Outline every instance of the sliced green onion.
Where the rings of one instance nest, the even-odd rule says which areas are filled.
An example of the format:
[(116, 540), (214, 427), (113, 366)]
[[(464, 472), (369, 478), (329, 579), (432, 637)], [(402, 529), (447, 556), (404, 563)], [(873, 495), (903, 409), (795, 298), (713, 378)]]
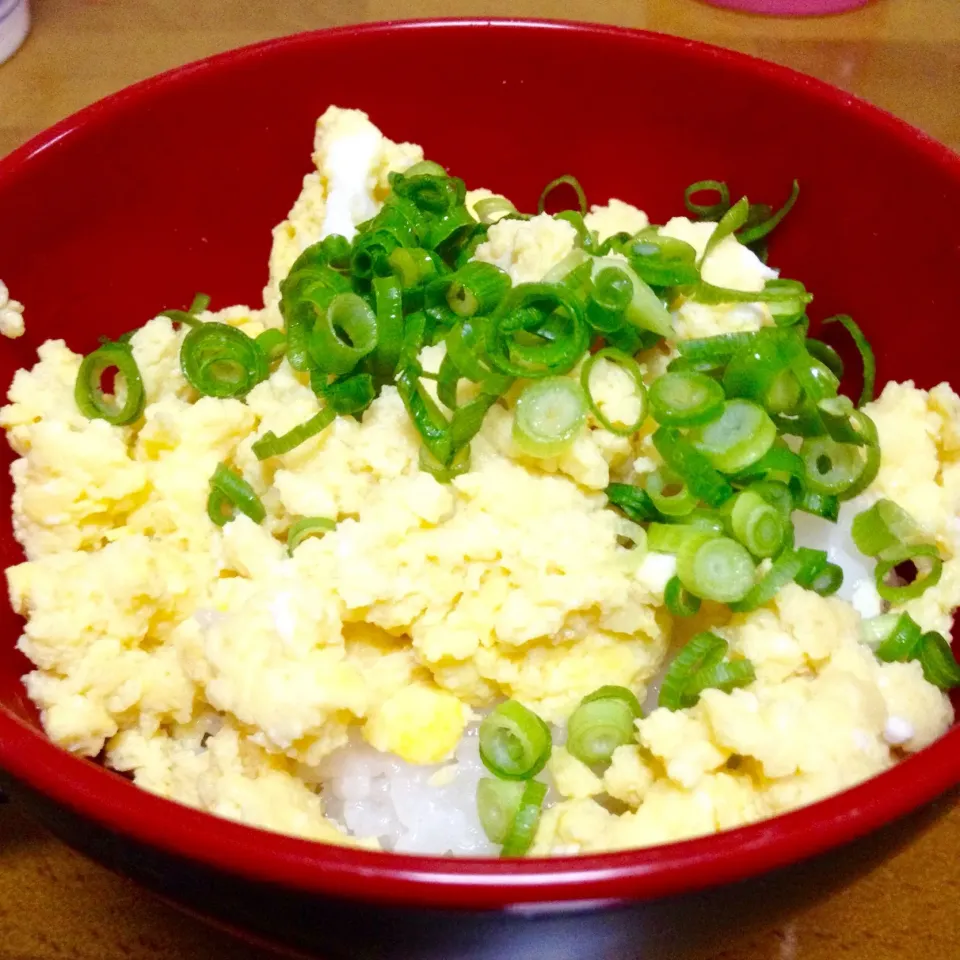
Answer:
[(280, 283), (281, 298), (280, 310), (284, 320), (288, 344), (287, 353), (288, 361), (295, 370), (305, 372), (312, 366), (308, 347), (309, 335), (317, 319), (337, 293), (346, 292), (351, 289), (351, 281), (327, 265), (326, 255), (322, 242), (308, 248), (298, 257), (285, 280)]
[(666, 517), (683, 517), (689, 515), (697, 505), (697, 500), (684, 481), (668, 468), (659, 468), (646, 476), (646, 491), (657, 510)]
[(641, 231), (624, 245), (622, 252), (627, 255), (634, 270), (643, 281), (654, 287), (692, 286), (700, 281), (700, 275), (696, 265), (696, 249), (684, 241), (660, 234), (657, 228), (650, 227)]
[(867, 556), (876, 557), (886, 550), (916, 537), (919, 531), (915, 522), (911, 516), (894, 502), (888, 499), (881, 499), (872, 506), (857, 515), (853, 520), (851, 527), (851, 535), (859, 551)]
[(585, 194), (577, 178), (571, 175), (563, 175), (551, 181), (544, 189), (540, 196), (537, 206), (538, 214), (543, 214), (546, 209), (546, 203), (549, 196), (555, 189), (565, 185), (571, 187), (576, 194), (581, 217), (587, 214), (587, 202)]
[(722, 532), (712, 528), (707, 528), (698, 524), (680, 524), (660, 522), (650, 522), (647, 528), (647, 541), (648, 549), (653, 552), (677, 554), (690, 544), (692, 549), (710, 538), (719, 536)]
[(180, 353), (180, 365), (185, 378), (202, 395), (220, 398), (241, 398), (270, 374), (267, 357), (256, 341), (237, 329), (221, 323), (205, 323), (191, 329), (183, 340)]
[(517, 213), (517, 209), (511, 201), (501, 196), (492, 196), (477, 200), (474, 204), (474, 211), (480, 223), (489, 224), (495, 223), (505, 215)]
[(829, 596), (837, 592), (843, 581), (843, 572), (840, 566), (831, 562), (826, 562), (824, 557), (824, 561), (815, 572), (800, 571), (795, 580), (800, 586), (813, 591), (822, 596)]
[(608, 486), (605, 492), (610, 504), (620, 509), (627, 517), (635, 522), (640, 523), (663, 518), (654, 505), (649, 495), (644, 490), (632, 485), (619, 483), (613, 483)]
[(351, 252), (351, 243), (341, 234), (331, 234), (320, 241), (320, 248), (326, 259), (327, 264), (338, 270), (345, 270), (349, 268)]
[[(591, 355), (585, 362), (581, 370), (580, 381), (589, 409), (605, 429), (618, 436), (630, 436), (638, 431), (646, 420), (647, 410), (647, 392), (642, 377), (642, 372), (636, 361), (623, 351), (610, 347), (606, 347)], [(607, 418), (593, 396), (590, 387), (590, 377), (596, 363), (601, 359), (618, 366), (630, 376), (634, 384), (634, 393), (638, 400), (639, 410), (637, 418), (630, 424), (615, 424)]]
[(732, 661), (722, 661), (699, 670), (689, 679), (684, 690), (684, 705), (692, 706), (705, 689), (716, 689), (728, 693), (734, 689), (746, 686), (757, 680), (752, 662), (745, 658)]
[(692, 443), (709, 461), (716, 469), (726, 473), (735, 473), (743, 470), (764, 456), (773, 444), (777, 436), (776, 426), (763, 408), (753, 402), (741, 399), (726, 401), (719, 417), (704, 425), (693, 429), (689, 435)]
[(636, 698), (628, 689), (621, 688), (628, 697), (619, 694), (611, 696), (598, 691), (583, 700), (568, 719), (566, 747), (569, 753), (586, 764), (591, 765), (609, 762), (616, 748), (635, 741), (634, 723), (641, 715)]
[(594, 279), (587, 306), (587, 320), (594, 329), (604, 333), (618, 329), (624, 322), (624, 315), (633, 298), (634, 288), (630, 277), (622, 268), (607, 266), (600, 270)]
[(827, 435), (838, 442), (863, 446), (877, 443), (876, 427), (867, 415), (854, 408), (852, 401), (846, 396), (824, 398), (817, 403), (816, 409)]
[(779, 509), (771, 505), (755, 491), (748, 489), (738, 494), (735, 498), (731, 514), (731, 523), (734, 536), (756, 557), (773, 557), (780, 549), (785, 539), (787, 519)]
[(776, 374), (772, 379), (766, 392), (761, 401), (763, 405), (769, 412), (778, 414), (787, 413), (795, 409), (802, 399), (802, 391), (798, 380), (792, 371), (785, 369)]
[(520, 808), (525, 789), (525, 783), (483, 777), (477, 783), (477, 808), (481, 825), (488, 839), (495, 844), (503, 844)]
[(842, 359), (835, 349), (825, 342), (814, 339), (808, 338), (805, 344), (806, 348), (810, 355), (828, 368), (838, 381), (843, 377), (844, 367)]
[(472, 261), (459, 269), (450, 279), (450, 283), (446, 295), (447, 303), (457, 316), (466, 317), (490, 312), (503, 298), (511, 285), (510, 277), (506, 272), (492, 264), (478, 261)]
[(332, 408), (326, 407), (303, 423), (295, 427), (286, 433), (279, 436), (272, 431), (267, 431), (260, 439), (253, 443), (252, 450), (258, 460), (262, 460), (287, 453), (324, 430), (333, 422), (337, 414)]
[(438, 272), (434, 254), (424, 248), (414, 248), (398, 247), (389, 254), (387, 261), (403, 288), (408, 291), (418, 287), (435, 278)]
[(538, 781), (530, 780), (525, 784), (519, 808), (504, 841), (501, 851), (501, 857), (510, 857), (523, 856), (529, 849), (535, 837), (541, 814), (542, 805), (547, 792), (546, 785)]
[(886, 613), (861, 621), (861, 640), (872, 649), (876, 650), (882, 642), (890, 636), (902, 614), (892, 613)]
[(760, 480), (751, 484), (749, 489), (761, 496), (765, 501), (779, 510), (788, 522), (795, 507), (795, 501), (794, 496), (788, 484), (777, 480)]
[(960, 686), (960, 664), (955, 657), (947, 640), (939, 633), (930, 631), (922, 635), (918, 648), (917, 655), (926, 680), (944, 691)]
[[(136, 421), (141, 417), (145, 403), (145, 392), (138, 366), (128, 345), (107, 342), (86, 356), (80, 364), (74, 391), (75, 402), (81, 413), (89, 419), (102, 419), (115, 426), (127, 425)], [(118, 389), (118, 379), (122, 379), (123, 393), (123, 403), (119, 404), (116, 393), (109, 397), (102, 389), (103, 374), (115, 369), (114, 378), (115, 382), (114, 391)]]
[(581, 703), (586, 704), (596, 700), (609, 699), (618, 699), (626, 703), (636, 718), (643, 717), (641, 705), (637, 697), (629, 688), (619, 685), (603, 685), (581, 699)]
[(697, 634), (680, 650), (671, 663), (663, 679), (658, 698), (658, 706), (673, 710), (693, 705), (686, 694), (686, 689), (692, 678), (702, 670), (709, 669), (722, 662), (728, 650), (728, 643), (714, 633), (702, 632)]
[(447, 173), (446, 169), (436, 162), (424, 159), (415, 163), (402, 172), (404, 177), (410, 178), (422, 175), (427, 175), (437, 177), (446, 177)]
[(723, 214), (707, 243), (697, 265), (701, 267), (714, 249), (728, 236), (732, 235), (745, 224), (749, 213), (750, 205), (746, 197), (742, 197), (739, 201)]
[(376, 345), (370, 357), (370, 367), (381, 382), (392, 382), (402, 352), (404, 329), (403, 304), (403, 293), (400, 282), (395, 276), (375, 277), (371, 284), (376, 310)]
[(847, 330), (854, 342), (861, 356), (863, 369), (861, 394), (857, 403), (858, 408), (873, 400), (876, 376), (876, 366), (875, 357), (872, 349), (861, 329), (849, 315), (838, 315), (825, 320), (824, 323), (838, 322)]
[(893, 627), (879, 645), (876, 650), (877, 658), (885, 662), (904, 662), (914, 659), (920, 643), (922, 632), (921, 627), (905, 612), (900, 614)]
[(304, 517), (294, 522), (288, 530), (287, 545), (290, 556), (302, 542), (309, 537), (314, 536), (322, 537), (325, 533), (333, 531), (336, 527), (336, 521), (323, 517)]
[(692, 426), (705, 424), (722, 413), (725, 398), (723, 388), (712, 378), (702, 373), (688, 372), (668, 372), (657, 378), (650, 387), (649, 395), (652, 415), (659, 423), (676, 426)]
[(692, 538), (680, 548), (677, 554), (677, 575), (684, 587), (699, 597), (723, 603), (735, 602), (743, 599), (754, 585), (755, 565), (747, 549), (735, 540), (710, 534), (702, 534), (705, 539)]
[(779, 277), (765, 280), (763, 292), (770, 314), (777, 327), (782, 328), (795, 327), (806, 331), (809, 321), (806, 315), (806, 306), (812, 298), (801, 281)]
[[(936, 545), (926, 544), (907, 545), (902, 544), (883, 551), (875, 569), (875, 579), (877, 590), (881, 598), (894, 604), (899, 604), (920, 596), (929, 588), (937, 584), (942, 576), (943, 562)], [(888, 584), (887, 579), (897, 566), (909, 562), (917, 568), (917, 575), (913, 582), (903, 585)], [(923, 561), (923, 570), (917, 561)]]
[(801, 458), (784, 445), (774, 445), (766, 454), (739, 472), (733, 477), (733, 481), (737, 483), (749, 482), (755, 478), (788, 481), (792, 478), (803, 479), (804, 475), (804, 464)]
[[(718, 220), (730, 209), (730, 199), (729, 188), (725, 182), (714, 180), (704, 180), (691, 184), (684, 192), (684, 200), (687, 210), (701, 220)], [(696, 203), (692, 198), (699, 193), (712, 193), (717, 195), (715, 202), (710, 204), (704, 204)]]
[(794, 180), (792, 185), (791, 192), (787, 200), (780, 209), (762, 222), (741, 231), (738, 235), (738, 240), (745, 245), (751, 245), (764, 238), (783, 220), (793, 207), (799, 195), (800, 190), (798, 181)]
[(694, 496), (712, 507), (718, 507), (733, 495), (733, 488), (727, 481), (713, 466), (710, 459), (693, 446), (682, 436), (677, 428), (662, 426), (652, 435), (654, 445), (667, 464), (684, 482)]
[(255, 341), (266, 357), (268, 362), (272, 364), (281, 359), (286, 351), (286, 337), (282, 330), (276, 329), (268, 329), (259, 334), (255, 339)]
[(784, 585), (794, 582), (806, 565), (806, 558), (797, 551), (784, 550), (774, 561), (771, 567), (759, 582), (740, 600), (730, 603), (731, 609), (736, 612), (750, 612), (770, 602)]
[(700, 598), (689, 592), (683, 585), (677, 576), (673, 576), (667, 583), (664, 592), (664, 602), (668, 610), (673, 616), (686, 617), (693, 616), (700, 610), (701, 602)]
[(497, 777), (508, 780), (521, 780), (533, 778), (542, 770), (550, 756), (552, 747), (550, 729), (537, 715), (515, 700), (507, 700), (499, 705), (484, 718), (479, 728), (479, 749), (482, 762)]
[(593, 252), (597, 246), (596, 234), (587, 228), (584, 219), (584, 215), (578, 211), (564, 210), (554, 214), (553, 219), (557, 221), (564, 221), (573, 226), (577, 234), (575, 242), (576, 247), (588, 252)]
[(576, 294), (560, 284), (519, 284), (509, 291), (485, 324), (486, 356), (497, 370), (511, 376), (537, 378), (568, 373), (588, 349), (589, 329), (584, 319), (582, 306)]
[(353, 293), (339, 293), (331, 299), (325, 311), (318, 317), (309, 338), (309, 351), (315, 365), (321, 371), (337, 375), (351, 371), (361, 359), (376, 348), (378, 339), (377, 315), (363, 298)]
[(833, 522), (837, 521), (839, 513), (839, 498), (835, 495), (819, 493), (805, 489), (802, 485), (798, 487), (795, 499), (795, 509)]
[(189, 307), (185, 310), (171, 309), (162, 311), (159, 315), (167, 318), (174, 322), (191, 327), (195, 327), (201, 323), (197, 315), (205, 311), (209, 306), (211, 298), (207, 295), (202, 293), (196, 293)]
[(468, 445), (461, 448), (454, 456), (450, 464), (441, 464), (426, 446), (421, 446), (418, 458), (418, 463), (421, 470), (430, 474), (440, 483), (450, 483), (454, 478), (467, 472), (470, 467), (470, 449)]
[(704, 364), (714, 368), (729, 362), (735, 354), (756, 344), (760, 336), (758, 332), (738, 332), (708, 337), (680, 341), (675, 345), (680, 357), (694, 364)]
[(719, 287), (703, 281), (692, 291), (692, 297), (697, 302), (709, 305), (717, 305), (733, 303), (745, 303), (790, 304), (791, 309), (804, 306), (813, 300), (813, 294), (798, 291), (798, 281), (793, 281), (788, 287), (785, 280), (771, 281), (766, 282), (764, 289), (760, 291), (745, 291)]
[(751, 342), (732, 356), (723, 376), (723, 388), (728, 397), (754, 400), (768, 409), (791, 410), (800, 399), (800, 387), (795, 377), (788, 368), (783, 348), (784, 335), (778, 330), (766, 328), (758, 332)]
[(514, 412), (513, 438), (518, 447), (529, 455), (544, 458), (559, 456), (570, 447), (585, 424), (587, 405), (583, 391), (575, 381), (566, 377), (554, 377), (534, 382), (526, 387), (517, 400)]
[(723, 535), (727, 528), (721, 513), (699, 507), (690, 513), (681, 517), (665, 518), (666, 522), (681, 524), (687, 527), (700, 531)]
[(252, 487), (245, 479), (222, 463), (219, 463), (210, 481), (211, 488), (207, 506), (208, 516), (217, 526), (222, 526), (234, 517), (234, 509), (240, 511), (256, 523), (260, 523), (266, 518), (266, 512), (262, 502)]
[(805, 465), (805, 483), (815, 493), (839, 495), (846, 493), (859, 478), (865, 467), (866, 462), (857, 446), (838, 442), (829, 437), (812, 437), (804, 440), (799, 453)]
[(656, 294), (635, 272), (627, 263), (620, 259), (604, 257), (594, 257), (590, 273), (595, 284), (599, 276), (605, 269), (614, 269), (626, 275), (632, 284), (633, 289), (632, 296), (623, 314), (628, 323), (643, 330), (650, 331), (660, 336), (667, 337), (673, 335), (673, 320), (665, 305)]

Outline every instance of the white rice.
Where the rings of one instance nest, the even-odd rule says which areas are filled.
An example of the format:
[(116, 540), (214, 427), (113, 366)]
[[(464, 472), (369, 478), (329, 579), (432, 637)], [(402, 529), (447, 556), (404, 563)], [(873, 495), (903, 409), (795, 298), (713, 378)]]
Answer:
[(488, 775), (478, 755), (478, 723), (469, 726), (457, 748), (453, 759), (445, 764), (421, 766), (410, 764), (393, 755), (375, 750), (356, 736), (350, 743), (327, 758), (317, 772), (324, 785), (323, 792), (327, 813), (352, 835), (364, 838), (376, 838), (385, 849), (409, 853), (484, 856), (496, 855), (499, 849), (485, 837), (476, 809), (476, 791), (479, 778)]

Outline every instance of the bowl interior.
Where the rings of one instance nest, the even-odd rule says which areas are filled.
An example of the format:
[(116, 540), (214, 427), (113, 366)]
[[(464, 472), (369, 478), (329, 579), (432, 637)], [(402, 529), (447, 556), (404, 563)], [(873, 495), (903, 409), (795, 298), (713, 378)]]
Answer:
[[(780, 205), (795, 177), (801, 184), (800, 200), (772, 244), (771, 263), (815, 292), (814, 319), (848, 311), (861, 323), (876, 348), (880, 379), (912, 379), (924, 387), (954, 377), (959, 309), (960, 164), (947, 151), (865, 105), (787, 71), (688, 42), (605, 28), (486, 22), (366, 27), (290, 38), (219, 58), (144, 84), (72, 118), (0, 163), (0, 274), (15, 297), (27, 303), (27, 337), (0, 345), (0, 383), (5, 389), (17, 367), (33, 364), (37, 345), (49, 337), (63, 337), (74, 350), (90, 350), (99, 334), (118, 335), (169, 306), (186, 306), (197, 289), (211, 294), (215, 308), (237, 302), (260, 304), (272, 227), (286, 215), (309, 168), (314, 119), (331, 103), (363, 108), (390, 138), (423, 143), (427, 154), (475, 186), (502, 191), (524, 209), (534, 206), (543, 184), (562, 173), (576, 174), (592, 203), (619, 197), (647, 210), (655, 223), (682, 212), (684, 186), (703, 178), (726, 179), (734, 193)], [(36, 727), (37, 719), (19, 680), (29, 665), (14, 649), (20, 621), (2, 604), (0, 608), (0, 706)], [(0, 565), (21, 560), (6, 509), (0, 517)], [(12, 496), (6, 445), (0, 453), (0, 503)], [(655, 870), (670, 857), (639, 853), (624, 862)], [(954, 731), (951, 750), (954, 780), (960, 773), (960, 748)], [(895, 791), (897, 770), (882, 781)]]

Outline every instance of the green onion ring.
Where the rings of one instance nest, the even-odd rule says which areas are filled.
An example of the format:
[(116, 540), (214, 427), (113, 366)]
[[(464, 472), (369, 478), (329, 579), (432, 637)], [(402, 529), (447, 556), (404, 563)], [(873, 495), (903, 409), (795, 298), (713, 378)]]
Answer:
[(905, 662), (915, 658), (920, 642), (922, 633), (921, 627), (904, 611), (899, 616), (892, 628), (876, 649), (876, 655), (882, 662)]
[[(875, 579), (877, 591), (881, 598), (894, 604), (899, 604), (920, 596), (929, 588), (937, 584), (942, 576), (943, 562), (937, 547), (931, 544), (921, 544), (909, 545), (903, 544), (884, 551), (881, 555), (875, 569)], [(887, 584), (886, 579), (896, 566), (906, 562), (912, 562), (917, 566), (918, 572), (917, 578), (910, 584), (899, 586)], [(921, 572), (915, 560), (922, 559), (929, 561), (930, 567), (925, 573)]]
[(537, 208), (538, 214), (543, 214), (546, 209), (546, 202), (550, 194), (556, 189), (564, 185), (570, 186), (576, 194), (580, 213), (584, 217), (587, 213), (587, 200), (582, 187), (576, 177), (569, 175), (563, 175), (551, 181), (543, 190), (538, 201)]
[(920, 533), (916, 523), (911, 516), (894, 502), (888, 499), (882, 499), (854, 517), (851, 526), (851, 536), (859, 551), (866, 556), (875, 557), (901, 543), (913, 540)]
[(527, 853), (535, 837), (541, 814), (542, 805), (547, 792), (547, 786), (539, 781), (530, 780), (525, 784), (519, 807), (503, 843), (501, 854), (503, 858), (522, 856)]
[(507, 700), (499, 705), (484, 718), (479, 728), (479, 747), (481, 762), (497, 777), (508, 780), (525, 780), (536, 776), (544, 767), (551, 754), (552, 743), (549, 729), (540, 717), (515, 700)]
[(720, 415), (725, 400), (724, 389), (712, 378), (704, 374), (690, 371), (664, 373), (651, 384), (649, 395), (652, 415), (659, 423), (674, 426), (691, 426), (702, 425)]
[[(684, 200), (686, 209), (700, 220), (719, 220), (730, 208), (730, 193), (726, 182), (714, 180), (703, 180), (692, 184), (684, 190)], [(697, 193), (717, 193), (718, 199), (714, 204), (699, 204), (694, 202), (693, 198)]]
[(838, 322), (843, 326), (850, 335), (861, 356), (862, 364), (862, 386), (860, 396), (857, 402), (857, 407), (861, 407), (872, 400), (874, 395), (876, 376), (876, 362), (874, 353), (869, 343), (861, 329), (849, 315), (838, 315), (822, 321), (826, 324)]
[(313, 536), (321, 536), (336, 529), (336, 521), (323, 517), (303, 517), (293, 523), (288, 531), (287, 542), (288, 553), (292, 555), (298, 546), (306, 539)]
[(266, 355), (256, 341), (237, 329), (222, 323), (205, 323), (191, 329), (183, 340), (180, 352), (180, 366), (186, 380), (202, 395), (220, 398), (241, 398), (269, 375), (269, 363)]
[[(86, 356), (81, 363), (75, 384), (74, 399), (81, 413), (89, 419), (102, 419), (115, 426), (121, 426), (133, 423), (141, 417), (145, 403), (145, 390), (139, 370), (129, 345), (106, 342), (96, 350)], [(118, 404), (115, 397), (110, 398), (102, 391), (102, 376), (111, 369), (116, 370), (115, 379), (122, 378), (125, 393), (122, 405)]]
[(729, 604), (743, 599), (754, 585), (755, 565), (746, 547), (731, 538), (704, 534), (705, 539), (693, 538), (681, 547), (677, 554), (677, 576), (686, 589), (701, 598)]
[(721, 662), (726, 655), (728, 648), (727, 642), (715, 634), (708, 632), (702, 632), (697, 634), (677, 653), (667, 670), (660, 688), (658, 703), (659, 707), (675, 710), (692, 705), (686, 695), (686, 687), (695, 674), (703, 669), (711, 667)]
[(220, 463), (216, 468), (210, 482), (210, 492), (207, 506), (208, 516), (217, 526), (224, 526), (234, 515), (226, 512), (230, 508), (235, 508), (259, 525), (266, 517), (266, 512), (262, 502), (250, 484), (235, 471)]
[(560, 455), (570, 447), (582, 430), (586, 421), (587, 402), (583, 391), (577, 382), (567, 377), (552, 377), (535, 381), (526, 387), (517, 400), (514, 411), (513, 430), (513, 440), (524, 453), (539, 458), (552, 458)]
[(634, 695), (631, 701), (621, 696), (608, 696), (598, 692), (584, 699), (568, 719), (566, 747), (569, 753), (582, 762), (589, 765), (608, 763), (617, 748), (635, 741), (635, 721), (640, 716)]
[(524, 783), (484, 777), (478, 781), (476, 798), (478, 815), (485, 834), (492, 843), (503, 844), (518, 813), (526, 787)]
[(664, 592), (664, 602), (668, 610), (673, 616), (684, 617), (692, 616), (699, 612), (701, 605), (701, 600), (686, 589), (677, 576), (673, 576), (667, 583)]
[(947, 640), (939, 633), (931, 631), (922, 635), (919, 645), (917, 655), (922, 667), (924, 676), (928, 681), (942, 690), (947, 690), (960, 686), (960, 665), (955, 657)]
[[(580, 380), (589, 409), (606, 430), (618, 436), (630, 436), (638, 431), (646, 420), (647, 412), (647, 392), (642, 376), (642, 372), (636, 360), (620, 350), (610, 347), (605, 347), (588, 357), (581, 370)], [(629, 424), (615, 425), (607, 418), (594, 398), (590, 388), (590, 376), (596, 363), (602, 359), (614, 364), (624, 370), (633, 379), (635, 394), (639, 401), (639, 413), (635, 421)]]

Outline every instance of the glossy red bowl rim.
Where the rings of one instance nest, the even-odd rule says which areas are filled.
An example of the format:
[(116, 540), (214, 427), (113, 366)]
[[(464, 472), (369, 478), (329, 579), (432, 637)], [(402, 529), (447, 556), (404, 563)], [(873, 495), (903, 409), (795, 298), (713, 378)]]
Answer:
[[(179, 857), (252, 880), (278, 884), (303, 891), (388, 903), (451, 908), (537, 910), (625, 900), (653, 899), (744, 879), (809, 857), (856, 838), (916, 809), (960, 782), (960, 724), (929, 747), (861, 785), (804, 808), (735, 830), (650, 848), (607, 854), (504, 862), (494, 859), (422, 857), (337, 847), (271, 833), (206, 814), (146, 792), (121, 777), (63, 751), (7, 709), (0, 706), (0, 766), (18, 780), (70, 810), (121, 835)], [(778, 86), (790, 95), (809, 99), (829, 110), (842, 111), (922, 154), (960, 184), (960, 156), (899, 119), (840, 90), (790, 69), (699, 42), (638, 30), (568, 21), (497, 18), (451, 18), (373, 23), (316, 31), (270, 40), (188, 64), (133, 85), (70, 116), (0, 160), (0, 188), (35, 157), (81, 129), (108, 126), (114, 116), (141, 109), (166, 89), (190, 82), (192, 75), (288, 47), (322, 44), (324, 38), (363, 37), (402, 30), (463, 30), (493, 24), (524, 30), (570, 31), (631, 41), (746, 75), (754, 82)]]

